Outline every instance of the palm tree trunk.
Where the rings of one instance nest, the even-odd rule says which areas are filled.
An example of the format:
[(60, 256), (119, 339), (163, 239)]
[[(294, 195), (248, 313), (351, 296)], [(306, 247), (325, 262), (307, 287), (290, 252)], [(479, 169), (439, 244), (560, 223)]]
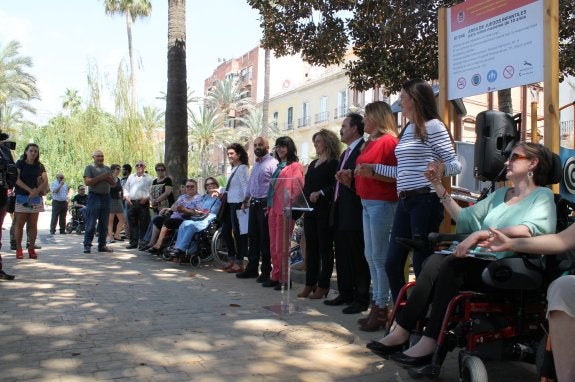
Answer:
[(264, 59), (264, 93), (262, 109), (262, 136), (266, 137), (268, 133), (269, 110), (270, 90), (270, 50), (265, 48)]
[(174, 180), (174, 184), (178, 184), (187, 178), (188, 156), (187, 111), (186, 53), (185, 0), (169, 0), (168, 23), (168, 52), (167, 56), (168, 68), (168, 78), (166, 100), (165, 129), (165, 155), (168, 172)]
[(511, 89), (502, 89), (498, 91), (498, 110), (509, 114), (513, 114), (513, 108), (511, 94)]
[(131, 98), (131, 102), (132, 110), (137, 110), (136, 103), (137, 105), (136, 98), (136, 87), (134, 55), (133, 51), (132, 34), (132, 17), (129, 8), (126, 12), (126, 18), (128, 41), (129, 52), (130, 70), (130, 76)]

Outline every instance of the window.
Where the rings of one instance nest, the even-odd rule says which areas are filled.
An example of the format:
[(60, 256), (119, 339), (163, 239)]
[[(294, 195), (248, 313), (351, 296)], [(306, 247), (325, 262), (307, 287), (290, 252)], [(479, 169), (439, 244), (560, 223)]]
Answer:
[(320, 111), (317, 115), (316, 113), (315, 122), (318, 123), (327, 121), (329, 117), (328, 106), (328, 100), (327, 96), (322, 96), (320, 99), (320, 108), (319, 106)]
[(302, 110), (301, 114), (302, 116), (298, 121), (298, 127), (302, 127), (310, 125), (310, 119), (309, 115), (310, 105), (309, 101), (307, 101), (302, 103)]
[(286, 130), (290, 130), (293, 129), (293, 107), (289, 107), (287, 111), (287, 117)]
[(337, 107), (335, 113), (335, 119), (344, 117), (348, 109), (347, 90), (343, 90), (338, 92), (337, 99)]
[(278, 125), (278, 122), (279, 114), (277, 111), (273, 113), (273, 116), (272, 125), (274, 129), (277, 129)]

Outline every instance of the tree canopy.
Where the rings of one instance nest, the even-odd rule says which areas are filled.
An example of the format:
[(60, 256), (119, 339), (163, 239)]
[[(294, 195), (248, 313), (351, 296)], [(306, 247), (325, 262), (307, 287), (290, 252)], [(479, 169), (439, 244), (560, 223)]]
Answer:
[[(312, 0), (304, 2), (297, 0), (248, 0), (249, 5), (260, 12), (263, 32), (262, 44), (264, 48), (273, 49), (276, 56), (281, 56), (300, 53), (305, 61), (315, 65), (343, 64), (344, 54), (352, 45), (356, 58), (345, 64), (352, 88), (362, 90), (383, 85), (390, 92), (398, 91), (405, 80), (411, 78), (419, 78), (430, 80), (438, 78), (437, 16), (440, 7), (448, 7), (462, 2), (462, 0), (386, 0)], [(571, 0), (560, 0), (560, 68), (563, 75), (575, 75), (575, 51), (573, 40), (575, 33), (575, 6)]]

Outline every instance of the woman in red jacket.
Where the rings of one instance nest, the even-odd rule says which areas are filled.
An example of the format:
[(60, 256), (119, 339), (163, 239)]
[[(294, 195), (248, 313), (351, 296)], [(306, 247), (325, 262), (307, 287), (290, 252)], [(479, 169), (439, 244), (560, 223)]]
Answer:
[(387, 307), (389, 297), (389, 282), (385, 269), (387, 251), (398, 198), (395, 179), (376, 175), (372, 170), (367, 176), (358, 176), (366, 173), (361, 171), (362, 164), (379, 164), (391, 166), (397, 166), (397, 161), (394, 151), (398, 141), (396, 124), (390, 107), (386, 102), (378, 101), (365, 106), (365, 131), (369, 135), (356, 162), (355, 186), (357, 195), (361, 198), (363, 209), (363, 230), (365, 246), (364, 252), (370, 271), (373, 293), (373, 304), (368, 317), (359, 320), (361, 331), (375, 331), (386, 326), (388, 312)]

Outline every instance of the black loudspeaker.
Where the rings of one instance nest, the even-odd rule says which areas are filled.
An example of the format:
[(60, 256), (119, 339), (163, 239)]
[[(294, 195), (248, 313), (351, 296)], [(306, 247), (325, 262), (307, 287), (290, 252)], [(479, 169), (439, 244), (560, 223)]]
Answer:
[(502, 172), (506, 160), (512, 148), (520, 140), (518, 128), (521, 119), (520, 114), (513, 116), (503, 112), (492, 110), (488, 110), (478, 114), (476, 118), (476, 139), (474, 155), (474, 177), (482, 181), (497, 181), (505, 179), (505, 172)]

